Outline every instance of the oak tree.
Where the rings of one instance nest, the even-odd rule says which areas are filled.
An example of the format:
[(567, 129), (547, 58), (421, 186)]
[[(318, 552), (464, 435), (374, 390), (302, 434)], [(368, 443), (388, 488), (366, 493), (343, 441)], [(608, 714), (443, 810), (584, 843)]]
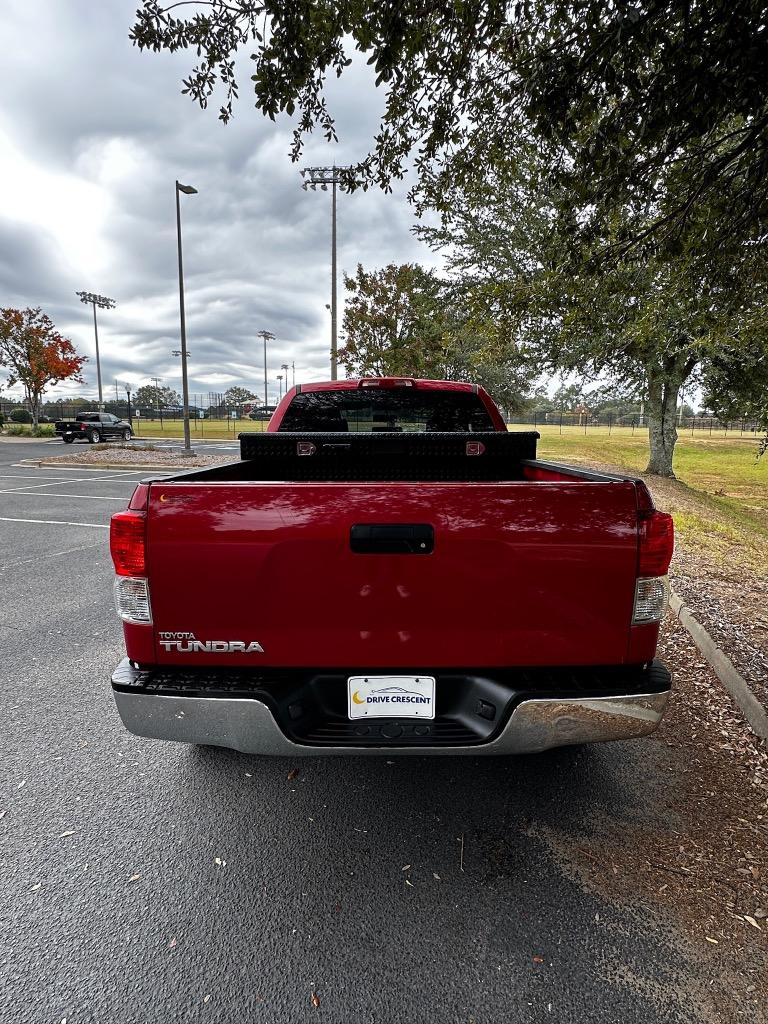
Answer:
[[(253, 100), (257, 109), (274, 120), (281, 112), (296, 117), (293, 158), (300, 154), (303, 138), (318, 126), (331, 141), (336, 129), (324, 95), (327, 77), (342, 77), (356, 53), (367, 59), (384, 94), (384, 114), (368, 155), (346, 180), (388, 187), (413, 158), (418, 170), (440, 171), (445, 182), (475, 181), (508, 162), (510, 140), (530, 137), (553, 146), (551, 175), (590, 212), (580, 221), (568, 220), (568, 195), (561, 212), (577, 236), (601, 232), (628, 199), (644, 207), (644, 215), (611, 241), (619, 250), (654, 236), (673, 247), (703, 200), (709, 203), (712, 217), (698, 238), (704, 249), (725, 239), (761, 237), (768, 212), (768, 10), (762, 0), (736, 0), (673, 4), (663, 0), (442, 0), (346, 0), (341, 4), (317, 0), (203, 0), (181, 4), (142, 0), (129, 36), (136, 45), (151, 52), (190, 50), (198, 59), (183, 82), (183, 91), (205, 108), (219, 86), (224, 94), (218, 116), (228, 122), (239, 94), (237, 57), (250, 56)], [(659, 175), (672, 175), (675, 189), (658, 194)]]
[(532, 371), (523, 352), (506, 329), (506, 321), (492, 293), (480, 290), (470, 293), (458, 284), (416, 264), (390, 265), (368, 272), (359, 264), (354, 277), (345, 276), (345, 285), (351, 296), (346, 301), (343, 323), (343, 346), (339, 352), (339, 360), (348, 373), (358, 376), (403, 376), (471, 381), (483, 385), (508, 412), (515, 412), (522, 407), (523, 397), (530, 385)]
[[(761, 245), (725, 244), (703, 259), (696, 249), (696, 238), (685, 235), (676, 254), (659, 245), (642, 253), (625, 249), (609, 264), (589, 259), (594, 250), (612, 245), (635, 210), (630, 205), (591, 246), (582, 243), (583, 258), (574, 266), (569, 257), (569, 234), (561, 230), (557, 194), (542, 188), (541, 152), (520, 145), (506, 176), (498, 175), (480, 187), (453, 185), (440, 224), (419, 229), (422, 239), (444, 252), (449, 267), (471, 289), (489, 290), (498, 296), (498, 307), (507, 308), (521, 345), (537, 356), (542, 371), (576, 373), (587, 379), (610, 378), (646, 398), (650, 450), (647, 472), (673, 477), (677, 402), (682, 385), (708, 377), (714, 386), (738, 391), (746, 386), (745, 366), (753, 366), (768, 331), (768, 255)], [(696, 216), (705, 222), (710, 210), (703, 203)], [(582, 211), (575, 207), (571, 214), (577, 219)]]

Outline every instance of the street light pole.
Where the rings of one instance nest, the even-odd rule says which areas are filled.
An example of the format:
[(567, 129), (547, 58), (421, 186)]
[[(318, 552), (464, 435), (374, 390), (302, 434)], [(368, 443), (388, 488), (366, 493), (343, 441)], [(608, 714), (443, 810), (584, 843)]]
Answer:
[(331, 296), (331, 376), (332, 380), (336, 380), (338, 375), (337, 364), (337, 353), (338, 349), (337, 342), (337, 179), (334, 173), (332, 185), (332, 273)]
[(277, 379), (279, 387), (279, 401), (282, 397), (282, 385), (283, 375), (281, 374), (277, 376), (276, 380)]
[(93, 310), (94, 329), (95, 339), (99, 411), (103, 411), (104, 407), (102, 385), (97, 317), (96, 308), (109, 309), (116, 307), (116, 303), (113, 299), (94, 293), (79, 290), (76, 294), (84, 304), (92, 304)]
[(288, 390), (289, 384), (289, 378), (288, 376), (289, 364), (285, 363), (286, 364), (281, 364), (281, 368), (284, 372), (285, 388), (286, 395)]
[(342, 180), (342, 173), (351, 171), (352, 167), (333, 167), (314, 167), (301, 169), (301, 175), (305, 179), (302, 185), (303, 190), (311, 189), (315, 192), (318, 186), (325, 192), (331, 184), (332, 196), (331, 268), (331, 348), (330, 352), (331, 370), (331, 379), (336, 380), (338, 375), (337, 370), (337, 355), (338, 351), (337, 338), (337, 186)]
[(263, 338), (264, 372), (264, 402), (265, 412), (269, 404), (268, 397), (267, 355), (267, 340), (274, 340), (275, 335), (266, 330), (262, 330), (257, 332), (257, 336)]
[(191, 447), (189, 416), (189, 401), (187, 363), (186, 334), (183, 269), (180, 203), (180, 192), (188, 195), (197, 194), (197, 189), (191, 186), (182, 184), (176, 179), (175, 188), (177, 231), (178, 265), (180, 313), (180, 329), (181, 347), (180, 351), (182, 367), (183, 415), (184, 445), (184, 454), (188, 456), (193, 454)]

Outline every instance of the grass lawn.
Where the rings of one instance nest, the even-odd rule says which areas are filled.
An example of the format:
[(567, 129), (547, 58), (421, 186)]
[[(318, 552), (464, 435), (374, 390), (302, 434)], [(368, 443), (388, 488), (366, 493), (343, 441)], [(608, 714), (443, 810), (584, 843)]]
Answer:
[[(698, 547), (720, 563), (735, 556), (764, 573), (768, 564), (768, 454), (758, 463), (756, 456), (759, 439), (752, 435), (728, 434), (683, 431), (676, 447), (675, 464), (678, 482), (647, 478), (658, 505), (674, 513), (679, 541), (689, 547)], [(624, 472), (642, 473), (648, 460), (648, 433), (643, 429), (617, 428), (585, 428), (540, 424), (535, 427), (542, 435), (537, 448), (540, 457), (554, 461), (612, 467)], [(192, 440), (236, 439), (239, 432), (263, 430), (267, 423), (244, 419), (235, 421), (190, 420)], [(180, 438), (183, 434), (182, 421), (153, 421), (134, 419), (136, 437)], [(535, 429), (524, 425), (512, 425), (511, 430)]]
[[(706, 432), (682, 432), (676, 447), (674, 466), (678, 481), (666, 481), (651, 477), (646, 478), (659, 506), (673, 512), (679, 541), (687, 547), (700, 549), (720, 563), (735, 559), (762, 573), (768, 569), (768, 454), (760, 462), (756, 458), (759, 440), (752, 435), (711, 436)], [(649, 459), (647, 433), (641, 430), (617, 429), (588, 428), (564, 427), (561, 435), (557, 425), (538, 427), (542, 436), (537, 448), (540, 458), (569, 463), (616, 467), (627, 472), (642, 473)]]
[[(239, 432), (264, 430), (266, 422), (243, 419), (227, 421), (221, 420), (196, 420), (190, 419), (191, 436), (193, 440), (236, 440)], [(160, 421), (133, 417), (133, 428), (136, 437), (178, 438), (183, 437), (183, 424), (181, 420), (164, 420), (161, 426)]]

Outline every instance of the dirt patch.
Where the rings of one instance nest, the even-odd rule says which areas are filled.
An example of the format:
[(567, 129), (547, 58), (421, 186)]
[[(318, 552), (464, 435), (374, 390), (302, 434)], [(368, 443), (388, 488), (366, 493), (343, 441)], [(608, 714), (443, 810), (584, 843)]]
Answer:
[(676, 559), (672, 574), (673, 587), (695, 617), (732, 662), (768, 712), (768, 578), (752, 574), (747, 580), (737, 567), (734, 572), (717, 572), (714, 568), (704, 575), (699, 567), (691, 567), (684, 551)]
[(666, 787), (638, 794), (640, 806), (629, 812), (603, 813), (587, 823), (582, 839), (542, 832), (541, 838), (553, 847), (561, 864), (589, 888), (620, 904), (648, 907), (682, 925), (684, 932), (711, 980), (706, 993), (714, 1014), (706, 1019), (725, 1022), (767, 1020), (768, 992), (768, 752), (744, 724), (743, 717), (681, 626), (669, 616), (658, 653), (674, 674), (675, 692), (659, 731), (645, 740), (655, 777), (670, 781)]

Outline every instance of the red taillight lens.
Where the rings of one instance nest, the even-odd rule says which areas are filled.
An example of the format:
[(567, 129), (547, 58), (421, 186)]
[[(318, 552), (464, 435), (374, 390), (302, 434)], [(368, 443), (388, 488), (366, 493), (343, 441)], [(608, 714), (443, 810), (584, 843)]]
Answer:
[(638, 577), (658, 577), (666, 574), (674, 551), (674, 528), (672, 516), (664, 512), (653, 511), (641, 515), (639, 523), (639, 546)]
[(110, 530), (110, 549), (116, 574), (122, 576), (144, 576), (146, 571), (145, 550), (145, 535), (146, 515), (142, 512), (128, 510), (112, 515)]

